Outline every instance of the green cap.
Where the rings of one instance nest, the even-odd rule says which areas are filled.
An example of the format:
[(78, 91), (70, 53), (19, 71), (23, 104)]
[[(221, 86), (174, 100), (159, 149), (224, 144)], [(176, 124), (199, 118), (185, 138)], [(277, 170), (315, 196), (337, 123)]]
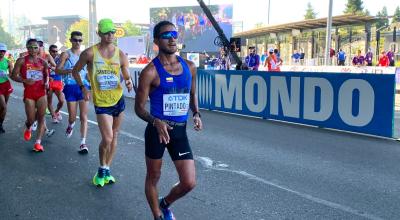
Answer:
[(101, 19), (98, 24), (98, 31), (101, 33), (107, 33), (111, 31), (115, 31), (116, 30), (113, 22), (111, 19), (105, 18), (106, 19)]

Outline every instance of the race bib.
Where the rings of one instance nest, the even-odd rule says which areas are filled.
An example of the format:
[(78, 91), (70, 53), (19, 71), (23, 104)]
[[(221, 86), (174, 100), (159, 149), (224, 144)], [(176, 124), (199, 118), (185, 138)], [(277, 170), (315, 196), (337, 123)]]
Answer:
[(8, 77), (7, 76), (7, 72), (3, 70), (0, 70), (0, 78)]
[(108, 90), (112, 90), (118, 88), (119, 78), (114, 74), (111, 73), (107, 74), (101, 74), (97, 75), (97, 81), (99, 85), (99, 89), (103, 91)]
[(166, 116), (182, 116), (187, 115), (189, 108), (190, 101), (190, 97), (189, 93), (185, 93), (183, 94), (164, 94), (163, 97), (163, 115)]
[(34, 70), (28, 70), (27, 73), (27, 79), (31, 79), (35, 81), (39, 81), (43, 80), (43, 73), (42, 71)]

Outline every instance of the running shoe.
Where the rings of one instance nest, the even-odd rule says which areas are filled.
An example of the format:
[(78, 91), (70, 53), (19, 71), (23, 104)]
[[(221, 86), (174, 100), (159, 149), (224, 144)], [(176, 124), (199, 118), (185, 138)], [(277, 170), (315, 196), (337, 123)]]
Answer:
[(62, 121), (62, 116), (60, 112), (56, 112), (55, 114), (58, 121)]
[(66, 137), (69, 138), (71, 137), (73, 132), (73, 128), (70, 126), (68, 126), (66, 130)]
[(52, 136), (55, 132), (55, 130), (53, 129), (46, 129), (45, 133), (47, 137), (48, 137)]
[(169, 208), (162, 208), (161, 206), (162, 198), (159, 198), (159, 202), (160, 206), (159, 207), (163, 214), (164, 219), (167, 220), (176, 220), (172, 212)]
[(48, 108), (46, 108), (46, 115), (50, 115), (51, 114)]
[(86, 145), (87, 144), (81, 144), (79, 148), (79, 151), (77, 151), (81, 154), (87, 154), (88, 153), (88, 149)]
[(38, 122), (36, 121), (34, 121), (34, 122), (31, 126), (32, 131), (36, 131), (38, 126)]
[(93, 183), (94, 185), (99, 187), (103, 187), (105, 183), (104, 179), (105, 173), (105, 169), (101, 168), (99, 168), (97, 173), (96, 174), (93, 178)]
[(55, 116), (53, 117), (52, 118), (52, 122), (53, 124), (57, 124), (61, 122), (56, 118), (58, 117)]
[(29, 129), (26, 128), (24, 132), (24, 139), (25, 141), (29, 141), (30, 140), (32, 135), (31, 128)]
[(0, 133), (5, 133), (5, 131), (2, 125), (0, 127)]
[(110, 170), (111, 169), (106, 169), (104, 179), (105, 184), (112, 184), (116, 182), (114, 177), (111, 175)]
[(41, 144), (37, 143), (34, 145), (33, 151), (38, 152), (43, 152), (44, 150), (43, 146)]

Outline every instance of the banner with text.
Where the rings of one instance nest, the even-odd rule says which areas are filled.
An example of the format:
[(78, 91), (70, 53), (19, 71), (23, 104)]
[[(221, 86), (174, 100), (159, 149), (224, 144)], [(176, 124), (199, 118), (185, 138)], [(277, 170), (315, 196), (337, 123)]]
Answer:
[(393, 131), (395, 74), (361, 74), (339, 73), (293, 72), (285, 72), (275, 73), (258, 71), (224, 71), (202, 70), (198, 69), (197, 90), (200, 107), (208, 109), (259, 117), (336, 129), (388, 137), (392, 137)]

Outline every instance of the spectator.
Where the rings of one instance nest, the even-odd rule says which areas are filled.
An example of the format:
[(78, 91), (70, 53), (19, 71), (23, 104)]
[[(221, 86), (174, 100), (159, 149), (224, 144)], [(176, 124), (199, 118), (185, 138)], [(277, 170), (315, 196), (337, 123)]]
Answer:
[(300, 59), (301, 55), (296, 49), (291, 57), (293, 61), (294, 64), (298, 64), (300, 63)]
[(385, 52), (385, 50), (382, 50), (380, 55), (379, 58), (378, 66), (385, 67), (389, 66), (389, 59)]
[(230, 68), (230, 64), (231, 64), (229, 56), (226, 52), (224, 48), (220, 48), (220, 53), (217, 59), (216, 64), (216, 69), (221, 70), (229, 70)]
[(264, 65), (264, 67), (267, 67), (268, 71), (275, 72), (280, 72), (280, 62), (279, 62), (277, 57), (275, 53), (274, 55), (274, 50), (275, 49), (271, 48), (269, 50), (269, 56), (268, 56)]
[(304, 65), (305, 54), (303, 49), (301, 49), (300, 57), (300, 61), (301, 65)]
[(389, 61), (389, 66), (395, 66), (395, 62), (394, 53), (393, 49), (391, 49), (387, 52), (386, 56), (388, 57)]
[(335, 54), (336, 54), (334, 49), (332, 48), (331, 47), (329, 52), (330, 60), (330, 65), (334, 64), (333, 63), (333, 60), (335, 56)]
[(264, 64), (268, 56), (268, 52), (266, 49), (263, 54), (262, 53), (260, 60), (262, 65), (263, 64)]
[(345, 64), (346, 57), (346, 53), (340, 48), (338, 54), (337, 53), (338, 65), (340, 66), (344, 66)]
[(368, 47), (368, 52), (366, 54), (365, 58), (367, 65), (368, 66), (372, 66), (373, 54), (370, 47), (369, 49)]
[(256, 54), (255, 47), (249, 47), (249, 54), (245, 59), (245, 63), (246, 63), (249, 70), (253, 70), (257, 71), (259, 67), (260, 62), (260, 58), (258, 54)]
[(364, 66), (365, 62), (365, 59), (363, 55), (361, 55), (361, 50), (358, 50), (357, 53), (358, 54), (354, 57), (353, 58), (352, 62), (353, 66)]

